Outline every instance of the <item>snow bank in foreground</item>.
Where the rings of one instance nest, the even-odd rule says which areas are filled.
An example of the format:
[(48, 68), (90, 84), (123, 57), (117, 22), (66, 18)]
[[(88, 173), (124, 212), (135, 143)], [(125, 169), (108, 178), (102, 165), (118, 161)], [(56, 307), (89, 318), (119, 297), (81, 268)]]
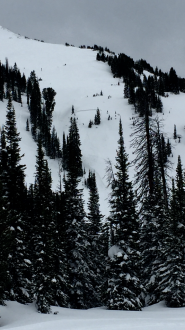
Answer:
[[(104, 308), (95, 308), (88, 310), (73, 310), (64, 308), (54, 307), (52, 309), (53, 314), (46, 315), (37, 313), (34, 304), (22, 305), (16, 302), (7, 302), (7, 307), (0, 306), (0, 311), (1, 319), (0, 324), (3, 329), (12, 329), (17, 328), (23, 330), (49, 330), (53, 329), (58, 330), (105, 330), (134, 330), (138, 329), (147, 330), (151, 330), (155, 329), (160, 330), (180, 330), (185, 328), (185, 308), (172, 309), (165, 307), (163, 302), (143, 309), (143, 312), (113, 311), (109, 311)], [(55, 315), (53, 312), (59, 312)]]

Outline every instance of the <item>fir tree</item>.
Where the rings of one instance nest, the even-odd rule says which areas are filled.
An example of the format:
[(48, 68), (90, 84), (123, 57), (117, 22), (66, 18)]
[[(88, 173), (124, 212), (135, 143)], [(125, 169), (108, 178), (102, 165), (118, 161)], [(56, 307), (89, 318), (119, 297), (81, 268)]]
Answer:
[(88, 308), (93, 307), (91, 303), (91, 297), (94, 296), (94, 290), (93, 285), (91, 281), (91, 270), (88, 263), (88, 252), (89, 241), (87, 235), (85, 219), (86, 219), (86, 215), (84, 209), (82, 197), (82, 191), (78, 187), (79, 179), (77, 179), (76, 174), (72, 171), (68, 171), (67, 175), (67, 179), (65, 179), (65, 206), (64, 210), (66, 231), (65, 233), (66, 241), (66, 251), (68, 263), (68, 272), (69, 282), (71, 286), (69, 293), (70, 304), (71, 308), (84, 309)]
[(5, 202), (6, 222), (8, 226), (9, 233), (7, 233), (11, 242), (9, 248), (8, 262), (9, 282), (9, 286), (7, 289), (7, 299), (13, 299), (22, 303), (31, 302), (30, 289), (31, 284), (27, 276), (27, 270), (28, 266), (26, 260), (27, 260), (26, 247), (27, 244), (25, 238), (27, 227), (25, 216), (25, 209), (26, 189), (24, 183), (24, 173), (25, 165), (21, 165), (20, 162), (23, 156), (20, 153), (19, 141), (20, 142), (19, 134), (16, 127), (15, 111), (12, 104), (11, 95), (8, 100), (6, 122), (4, 129), (4, 140), (3, 142), (4, 146), (2, 156), (2, 162), (3, 166), (1, 174), (2, 190), (5, 197)]
[(170, 220), (166, 229), (168, 233), (167, 239), (163, 247), (163, 262), (160, 266), (158, 273), (159, 283), (157, 288), (160, 293), (160, 299), (166, 301), (167, 306), (172, 307), (181, 307), (185, 306), (185, 285), (184, 281), (185, 265), (184, 250), (185, 244), (184, 235), (185, 213), (184, 214), (185, 204), (185, 181), (180, 157), (178, 157), (178, 162), (176, 172), (176, 181), (172, 180), (172, 191), (170, 213)]
[(173, 138), (176, 139), (177, 139), (177, 136), (176, 125), (174, 125), (174, 129)]
[(115, 228), (116, 233), (115, 240), (117, 253), (110, 257), (108, 264), (108, 309), (134, 310), (140, 310), (142, 306), (141, 296), (142, 292), (142, 286), (140, 281), (139, 264), (139, 238), (138, 233), (139, 225), (135, 209), (135, 205), (134, 196), (132, 190), (132, 186), (128, 174), (128, 158), (125, 150), (123, 136), (122, 124), (120, 119), (119, 131), (118, 149), (116, 159), (116, 171), (114, 179), (111, 186), (112, 190), (110, 201), (111, 209), (111, 215), (112, 223)]
[(100, 110), (97, 108), (96, 115), (95, 116), (94, 123), (95, 125), (99, 125), (101, 122)]
[(76, 177), (81, 176), (83, 175), (82, 162), (82, 156), (80, 146), (81, 145), (79, 132), (75, 118), (71, 118), (71, 124), (69, 130), (68, 140), (67, 147), (67, 170), (68, 170), (73, 173)]
[(99, 196), (97, 188), (96, 181), (95, 173), (91, 173), (89, 170), (88, 186), (89, 190), (88, 212), (87, 216), (88, 220), (88, 231), (90, 244), (89, 247), (89, 255), (90, 267), (94, 275), (92, 280), (94, 289), (94, 296), (91, 297), (92, 305), (97, 306), (101, 304), (101, 297), (102, 285), (105, 281), (105, 262), (102, 261), (105, 260), (106, 254), (104, 255), (102, 240), (102, 221), (103, 217), (101, 213), (100, 214)]
[(55, 105), (55, 101), (54, 97), (56, 96), (56, 92), (50, 87), (48, 88), (44, 88), (42, 92), (43, 97), (45, 101), (45, 108), (47, 119), (49, 130), (51, 129), (52, 123), (52, 114), (54, 110)]
[(36, 304), (39, 312), (46, 313), (50, 313), (50, 305), (56, 305), (56, 292), (59, 285), (59, 279), (56, 275), (55, 261), (56, 261), (58, 251), (55, 250), (56, 234), (56, 224), (53, 218), (53, 209), (51, 185), (51, 174), (48, 168), (48, 163), (44, 158), (44, 154), (42, 148), (40, 140), (38, 144), (36, 163), (36, 172), (34, 190), (34, 235), (33, 239), (34, 251), (34, 274), (33, 278), (35, 295), (36, 299)]

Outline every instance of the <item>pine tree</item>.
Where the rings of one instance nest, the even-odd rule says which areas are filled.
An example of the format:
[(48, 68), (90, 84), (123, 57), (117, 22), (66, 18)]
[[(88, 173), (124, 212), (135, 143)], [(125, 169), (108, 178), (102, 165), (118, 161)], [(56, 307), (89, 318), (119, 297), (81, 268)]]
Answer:
[(66, 233), (65, 231), (66, 243), (66, 253), (68, 261), (68, 272), (69, 282), (71, 286), (69, 293), (70, 304), (71, 308), (84, 309), (88, 308), (93, 307), (90, 299), (94, 294), (94, 289), (91, 280), (91, 270), (88, 263), (88, 252), (87, 254), (89, 243), (86, 221), (86, 215), (84, 209), (82, 195), (82, 191), (78, 187), (79, 180), (76, 175), (73, 171), (68, 171), (67, 175), (67, 179), (65, 179), (65, 208), (64, 206), (65, 223)]
[(110, 257), (108, 264), (108, 309), (134, 310), (141, 310), (142, 304), (141, 298), (142, 290), (142, 286), (140, 281), (139, 264), (139, 238), (138, 233), (139, 225), (136, 213), (134, 197), (132, 190), (132, 186), (128, 174), (128, 157), (125, 151), (123, 136), (122, 124), (120, 119), (119, 131), (118, 149), (116, 159), (116, 170), (115, 177), (112, 184), (112, 191), (110, 200), (111, 210), (111, 215), (112, 223), (115, 228), (116, 233), (115, 240), (116, 245), (115, 246), (116, 253)]
[(54, 194), (54, 217), (56, 224), (56, 230), (57, 234), (56, 237), (55, 248), (57, 252), (57, 255), (55, 263), (55, 267), (56, 275), (59, 280), (59, 282), (57, 286), (56, 297), (56, 304), (62, 307), (69, 307), (69, 293), (71, 286), (69, 282), (68, 273), (67, 263), (68, 263), (66, 252), (66, 225), (64, 209), (65, 207), (65, 196), (64, 192), (59, 191), (58, 193)]
[(101, 298), (102, 286), (105, 281), (105, 264), (104, 259), (105, 261), (106, 254), (104, 254), (104, 247), (102, 243), (102, 221), (103, 217), (101, 213), (100, 214), (99, 196), (97, 188), (96, 181), (95, 173), (91, 173), (89, 170), (88, 186), (89, 190), (88, 212), (87, 216), (88, 220), (88, 230), (89, 240), (90, 244), (88, 249), (89, 257), (90, 267), (94, 275), (93, 276), (92, 281), (94, 289), (94, 296), (91, 297), (92, 305), (97, 306), (101, 304)]
[(141, 261), (142, 279), (143, 285), (146, 289), (149, 296), (149, 303), (157, 303), (160, 299), (160, 292), (157, 290), (158, 286), (158, 276), (157, 276), (160, 266), (163, 261), (162, 252), (165, 242), (168, 238), (168, 232), (164, 229), (168, 227), (168, 198), (167, 191), (168, 191), (166, 178), (168, 166), (165, 147), (163, 138), (160, 132), (160, 122), (152, 118), (149, 114), (149, 107), (147, 106), (143, 117), (138, 118), (134, 127), (133, 139), (132, 146), (135, 147), (135, 151), (136, 157), (134, 161), (137, 171), (136, 175), (137, 195), (140, 200), (140, 215), (141, 223), (140, 227), (141, 235), (140, 245), (141, 253)]
[(38, 139), (37, 133), (37, 129), (40, 129), (41, 127), (41, 94), (38, 80), (36, 79), (35, 75), (30, 75), (31, 86), (30, 103), (29, 107), (30, 113), (30, 119), (32, 126), (31, 130), (33, 138), (36, 140)]
[(48, 163), (44, 158), (44, 154), (42, 148), (41, 143), (39, 140), (38, 145), (36, 161), (36, 172), (34, 190), (34, 235), (33, 239), (34, 253), (34, 274), (33, 279), (35, 287), (34, 289), (35, 293), (37, 307), (39, 312), (46, 313), (50, 313), (50, 305), (56, 305), (56, 293), (59, 280), (56, 275), (55, 268), (55, 264), (58, 252), (55, 248), (56, 236), (56, 224), (53, 218), (53, 207), (51, 185), (51, 174), (48, 168)]
[(55, 101), (54, 97), (56, 96), (56, 93), (53, 88), (49, 87), (50, 88), (44, 88), (42, 92), (43, 97), (45, 101), (45, 108), (47, 119), (49, 130), (51, 130), (52, 122), (52, 114), (54, 110), (55, 104), (56, 104)]
[(12, 104), (11, 96), (9, 97), (7, 108), (6, 123), (4, 129), (3, 152), (1, 161), (3, 166), (1, 174), (2, 190), (5, 201), (6, 223), (7, 224), (9, 233), (6, 234), (10, 237), (10, 242), (8, 260), (9, 284), (6, 297), (9, 299), (13, 299), (19, 302), (24, 303), (31, 301), (30, 292), (30, 287), (31, 283), (27, 277), (27, 271), (28, 265), (26, 261), (27, 259), (25, 234), (27, 229), (27, 225), (25, 219), (25, 209), (26, 189), (24, 183), (25, 173), (24, 175), (25, 165), (20, 164), (21, 160), (23, 156), (20, 153), (20, 149), (19, 144), (20, 140), (19, 135), (17, 132), (15, 115), (15, 111)]
[(161, 300), (165, 300), (167, 306), (172, 307), (181, 307), (185, 306), (185, 285), (184, 281), (185, 265), (184, 250), (185, 246), (184, 233), (185, 215), (184, 211), (185, 207), (185, 180), (182, 168), (181, 160), (179, 155), (178, 162), (176, 172), (176, 181), (172, 180), (172, 189), (170, 213), (170, 219), (168, 223), (168, 227), (166, 229), (168, 232), (168, 239), (165, 243), (163, 247), (163, 262), (160, 266), (158, 273), (159, 283), (157, 288), (160, 293)]
[(94, 122), (95, 125), (99, 125), (101, 122), (101, 120), (100, 111), (98, 107), (97, 109), (95, 117)]
[(67, 166), (67, 170), (68, 170), (73, 173), (76, 177), (81, 176), (83, 175), (82, 162), (82, 156), (80, 146), (81, 145), (79, 132), (75, 118), (71, 118), (71, 124), (69, 130), (68, 140), (67, 147), (67, 159), (68, 161)]
[(26, 131), (27, 131), (31, 130), (29, 128), (29, 120), (27, 118), (26, 125)]

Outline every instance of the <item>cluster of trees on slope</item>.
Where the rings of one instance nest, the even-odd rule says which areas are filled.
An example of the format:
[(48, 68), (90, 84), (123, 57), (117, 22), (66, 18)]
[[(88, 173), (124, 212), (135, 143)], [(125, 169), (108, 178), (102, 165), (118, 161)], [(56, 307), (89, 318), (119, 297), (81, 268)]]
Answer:
[[(15, 300), (21, 303), (26, 303), (35, 301), (39, 311), (45, 313), (50, 312), (50, 305), (56, 305), (83, 309), (101, 305), (101, 286), (105, 270), (104, 262), (105, 258), (104, 252), (106, 243), (103, 237), (101, 227), (101, 220), (102, 216), (99, 209), (99, 198), (94, 174), (90, 174), (88, 214), (85, 213), (82, 192), (78, 187), (82, 167), (80, 159), (81, 153), (71, 163), (71, 154), (67, 174), (64, 180), (64, 192), (53, 193), (51, 187), (51, 175), (47, 162), (44, 158), (44, 154), (40, 140), (38, 142), (36, 161), (35, 183), (27, 188), (24, 181), (25, 177), (24, 170), (26, 165), (22, 165), (19, 143), (20, 139), (16, 127), (16, 117), (10, 96), (7, 107), (7, 114), (6, 123), (1, 132), (0, 157), (0, 246), (0, 300), (2, 304), (4, 300)], [(68, 134), (71, 135), (71, 129)]]
[(15, 63), (13, 68), (9, 66), (7, 58), (6, 60), (6, 64), (4, 65), (0, 63), (0, 100), (2, 101), (9, 98), (9, 94), (11, 94), (13, 101), (18, 102), (22, 104), (22, 98), (21, 94), (26, 92), (27, 98), (27, 102), (28, 108), (30, 112), (30, 119), (31, 120), (27, 119), (26, 126), (27, 131), (31, 130), (32, 136), (37, 143), (39, 139), (45, 149), (47, 156), (54, 159), (57, 158), (61, 158), (62, 153), (61, 148), (60, 142), (56, 132), (55, 127), (52, 127), (52, 115), (54, 110), (55, 104), (55, 97), (56, 93), (52, 87), (44, 88), (42, 92), (40, 91), (39, 80), (36, 76), (35, 71), (30, 72), (30, 77), (26, 80), (24, 73), (21, 75), (20, 71)]
[[(134, 60), (128, 56), (122, 53), (118, 55), (111, 56), (109, 55), (105, 56), (104, 52), (99, 52), (97, 55), (97, 60), (107, 62), (111, 68), (112, 74), (113, 72), (114, 77), (123, 78), (124, 81), (129, 89), (133, 91), (135, 89), (143, 87), (150, 90), (148, 94), (150, 94), (152, 90), (152, 94), (156, 94), (161, 96), (165, 96), (165, 92), (167, 93), (169, 92), (177, 94), (180, 92), (185, 92), (185, 78), (181, 78), (177, 76), (175, 69), (172, 67), (169, 72), (170, 73), (165, 73), (160, 70), (156, 67), (155, 70), (144, 60), (142, 59), (138, 61), (134, 62)], [(144, 69), (152, 74), (148, 78), (144, 75)], [(140, 76), (142, 73), (144, 76), (144, 86), (142, 86), (142, 82)]]
[[(108, 262), (108, 308), (113, 309), (139, 310), (145, 303), (150, 304), (165, 300), (167, 305), (171, 307), (185, 306), (185, 286), (184, 282), (185, 270), (185, 235), (184, 231), (185, 221), (184, 209), (185, 205), (185, 176), (182, 169), (181, 159), (179, 155), (175, 181), (172, 179), (172, 189), (168, 185), (168, 172), (170, 165), (168, 157), (171, 153), (171, 146), (168, 139), (167, 145), (161, 132), (161, 125), (158, 119), (152, 117), (152, 109), (156, 109), (156, 113), (162, 111), (162, 103), (158, 95), (165, 95), (164, 92), (171, 92), (175, 93), (184, 92), (184, 79), (178, 78), (173, 67), (168, 75), (153, 69), (144, 60), (136, 63), (126, 55), (122, 54), (118, 56), (106, 58), (115, 76), (122, 77), (125, 83), (124, 96), (130, 104), (134, 105), (135, 111), (138, 115), (133, 123), (132, 144), (135, 150), (135, 158), (133, 164), (136, 170), (135, 183), (136, 198), (133, 193), (131, 183), (128, 179), (128, 160), (124, 147), (122, 126), (120, 121), (119, 137), (116, 161), (116, 172), (114, 176), (110, 162), (108, 168), (108, 176), (112, 191), (110, 199), (111, 211), (109, 219), (111, 230), (111, 241), (114, 249), (110, 249), (110, 258)], [(145, 68), (155, 76), (141, 79), (140, 75)], [(97, 54), (97, 60), (102, 60), (102, 54)]]
[(4, 98), (8, 98), (9, 97), (9, 93), (11, 90), (12, 96), (14, 101), (21, 103), (22, 103), (21, 94), (23, 92), (25, 92), (26, 88), (26, 78), (23, 72), (22, 76), (18, 68), (16, 63), (15, 63), (13, 68), (9, 67), (8, 60), (7, 58), (6, 60), (6, 64), (4, 65), (0, 63), (0, 99), (2, 102)]
[[(109, 309), (140, 310), (145, 304), (145, 298), (148, 294), (149, 303), (154, 303), (164, 299), (169, 306), (177, 307), (185, 305), (184, 264), (185, 180), (179, 156), (178, 162), (176, 180), (172, 182), (171, 194), (167, 188), (166, 174), (168, 166), (163, 148), (159, 124), (146, 112), (144, 117), (139, 117), (133, 136), (133, 143), (136, 148), (135, 162), (137, 170), (136, 180), (137, 194), (136, 199), (128, 174), (129, 163), (124, 144), (122, 125), (120, 120), (118, 147), (116, 159), (115, 174), (109, 165), (109, 172), (111, 191), (110, 202), (111, 212), (107, 223), (103, 226), (101, 221), (102, 217), (99, 208), (99, 199), (94, 172), (89, 174), (87, 184), (90, 193), (88, 205), (89, 212), (85, 214), (82, 192), (78, 187), (82, 167), (78, 159), (74, 158), (68, 169), (64, 182), (64, 192), (53, 193), (51, 189), (51, 176), (40, 140), (37, 147), (35, 182), (27, 188), (24, 181), (24, 173), (25, 165), (22, 165), (19, 144), (20, 139), (16, 127), (15, 110), (9, 97), (6, 123), (1, 133), (0, 156), (0, 264), (0, 295), (1, 303), (9, 299), (24, 303), (35, 301), (39, 312), (50, 313), (50, 305), (56, 305), (82, 309), (99, 306), (104, 302)], [(111, 245), (115, 253), (109, 253), (109, 259), (106, 255)], [(139, 200), (140, 209), (138, 213), (136, 205)]]
[[(82, 167), (79, 134), (74, 117), (72, 118), (67, 143), (64, 136), (63, 153), (66, 152), (63, 167), (66, 167), (67, 173), (64, 179), (64, 192), (53, 193), (51, 189), (51, 175), (42, 147), (41, 138), (37, 136), (38, 144), (36, 162), (35, 184), (27, 188), (25, 184), (24, 165), (22, 165), (19, 144), (20, 139), (16, 129), (15, 111), (12, 104), (11, 93), (9, 93), (6, 124), (1, 133), (0, 154), (0, 264), (0, 298), (2, 303), (9, 298), (24, 303), (35, 301), (40, 312), (49, 313), (51, 305), (67, 306), (74, 308), (88, 308), (105, 304), (109, 309), (140, 310), (146, 304), (146, 296), (149, 304), (165, 300), (168, 306), (176, 307), (185, 306), (184, 266), (185, 262), (184, 254), (185, 244), (184, 234), (185, 220), (185, 179), (180, 158), (178, 160), (176, 179), (172, 181), (172, 189), (167, 186), (167, 171), (170, 165), (168, 158), (169, 150), (162, 135), (159, 121), (153, 118), (148, 98), (143, 95), (142, 111), (135, 121), (132, 144), (135, 149), (135, 159), (134, 164), (136, 168), (135, 194), (128, 175), (129, 162), (124, 145), (122, 125), (120, 120), (118, 147), (116, 159), (116, 173), (109, 165), (108, 172), (111, 189), (110, 201), (111, 213), (104, 226), (101, 221), (102, 217), (99, 208), (99, 198), (94, 174), (90, 173), (87, 182), (90, 193), (88, 206), (89, 212), (85, 214), (82, 192), (77, 186), (83, 172)], [(110, 247), (109, 258), (107, 258), (108, 247)]]
[[(108, 262), (108, 285), (109, 300), (108, 308), (113, 309), (139, 310), (146, 302), (146, 296), (148, 305), (164, 300), (169, 307), (180, 307), (185, 306), (185, 286), (184, 282), (185, 270), (185, 235), (184, 231), (185, 221), (185, 176), (182, 169), (181, 159), (179, 155), (176, 173), (176, 179), (172, 181), (171, 191), (167, 184), (167, 171), (170, 165), (166, 158), (166, 152), (163, 148), (162, 137), (160, 130), (160, 123), (152, 118), (146, 108), (145, 116), (138, 118), (137, 123), (134, 128), (132, 144), (135, 149), (135, 159), (136, 175), (135, 186), (137, 194), (133, 194), (131, 183), (128, 179), (128, 159), (125, 152), (122, 134), (122, 126), (120, 122), (120, 138), (118, 142), (119, 146), (116, 159), (116, 172), (114, 176), (110, 165), (108, 170), (112, 192), (110, 199), (111, 211), (109, 219), (113, 233), (114, 252)], [(138, 208), (134, 208), (138, 202)]]

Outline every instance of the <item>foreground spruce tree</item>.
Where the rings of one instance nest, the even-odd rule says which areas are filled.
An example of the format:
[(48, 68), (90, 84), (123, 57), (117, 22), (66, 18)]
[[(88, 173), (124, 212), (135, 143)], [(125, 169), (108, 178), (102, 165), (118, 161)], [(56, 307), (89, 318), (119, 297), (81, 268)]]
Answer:
[(86, 215), (84, 209), (82, 195), (82, 191), (78, 187), (79, 180), (76, 176), (73, 171), (69, 171), (65, 180), (65, 207), (64, 207), (66, 234), (65, 233), (66, 241), (66, 252), (68, 263), (68, 272), (69, 282), (71, 286), (69, 289), (69, 293), (70, 303), (71, 308), (84, 309), (88, 308), (93, 307), (92, 302), (94, 295), (94, 291), (93, 284), (91, 280), (93, 274), (89, 266), (88, 253), (89, 242), (86, 221)]
[(36, 304), (39, 312), (44, 313), (49, 313), (51, 304), (56, 305), (56, 293), (59, 280), (56, 275), (55, 270), (55, 264), (57, 256), (57, 252), (55, 247), (56, 237), (56, 225), (53, 216), (52, 190), (51, 189), (51, 174), (48, 168), (48, 162), (44, 159), (44, 155), (40, 140), (37, 149), (38, 153), (36, 159), (36, 172), (34, 190), (34, 227), (33, 236), (34, 254), (33, 258), (34, 268), (34, 274), (33, 278), (34, 288), (34, 294), (36, 298)]
[(104, 261), (107, 254), (104, 253), (104, 248), (102, 240), (102, 221), (103, 217), (100, 212), (99, 197), (98, 191), (96, 183), (96, 178), (95, 173), (89, 172), (88, 185), (89, 191), (88, 212), (87, 216), (88, 220), (88, 228), (89, 240), (90, 244), (88, 248), (89, 259), (89, 263), (92, 274), (92, 281), (94, 289), (94, 295), (95, 296), (91, 297), (92, 301), (92, 305), (96, 306), (101, 305), (101, 297), (102, 287), (105, 281), (105, 270), (106, 266)]
[[(24, 183), (24, 173), (25, 165), (20, 164), (22, 158), (19, 145), (20, 139), (16, 126), (15, 111), (12, 104), (11, 96), (9, 93), (9, 98), (7, 106), (6, 122), (2, 136), (1, 165), (1, 174), (2, 194), (4, 207), (2, 217), (5, 213), (5, 225), (3, 233), (7, 235), (8, 256), (7, 260), (8, 264), (8, 281), (9, 285), (6, 289), (6, 298), (15, 300), (22, 303), (31, 302), (30, 289), (30, 282), (27, 276), (27, 270), (28, 266), (27, 262), (28, 258), (26, 250), (26, 246), (27, 244), (25, 238), (27, 227), (25, 215), (25, 209), (26, 189)], [(5, 249), (5, 255), (7, 254), (6, 247)]]
[(158, 286), (158, 290), (160, 293), (160, 298), (166, 301), (167, 306), (172, 307), (181, 307), (185, 306), (185, 285), (184, 281), (185, 267), (185, 258), (184, 254), (185, 242), (185, 234), (184, 230), (185, 222), (185, 180), (182, 168), (181, 160), (179, 155), (178, 162), (176, 172), (176, 179), (172, 181), (172, 192), (170, 210), (170, 219), (168, 227), (168, 239), (163, 249), (163, 262), (160, 266), (158, 273), (159, 282)]
[(132, 310), (141, 310), (142, 304), (141, 298), (142, 290), (142, 286), (140, 281), (139, 264), (140, 253), (139, 252), (139, 227), (137, 215), (135, 209), (135, 205), (134, 196), (132, 190), (132, 186), (129, 180), (128, 171), (128, 158), (125, 150), (123, 136), (122, 124), (120, 119), (119, 131), (118, 149), (116, 159), (116, 170), (115, 177), (112, 183), (112, 191), (110, 200), (111, 210), (111, 215), (112, 223), (116, 231), (115, 240), (116, 245), (114, 246), (115, 253), (109, 253), (110, 257), (108, 264), (108, 299), (107, 304), (109, 309)]

